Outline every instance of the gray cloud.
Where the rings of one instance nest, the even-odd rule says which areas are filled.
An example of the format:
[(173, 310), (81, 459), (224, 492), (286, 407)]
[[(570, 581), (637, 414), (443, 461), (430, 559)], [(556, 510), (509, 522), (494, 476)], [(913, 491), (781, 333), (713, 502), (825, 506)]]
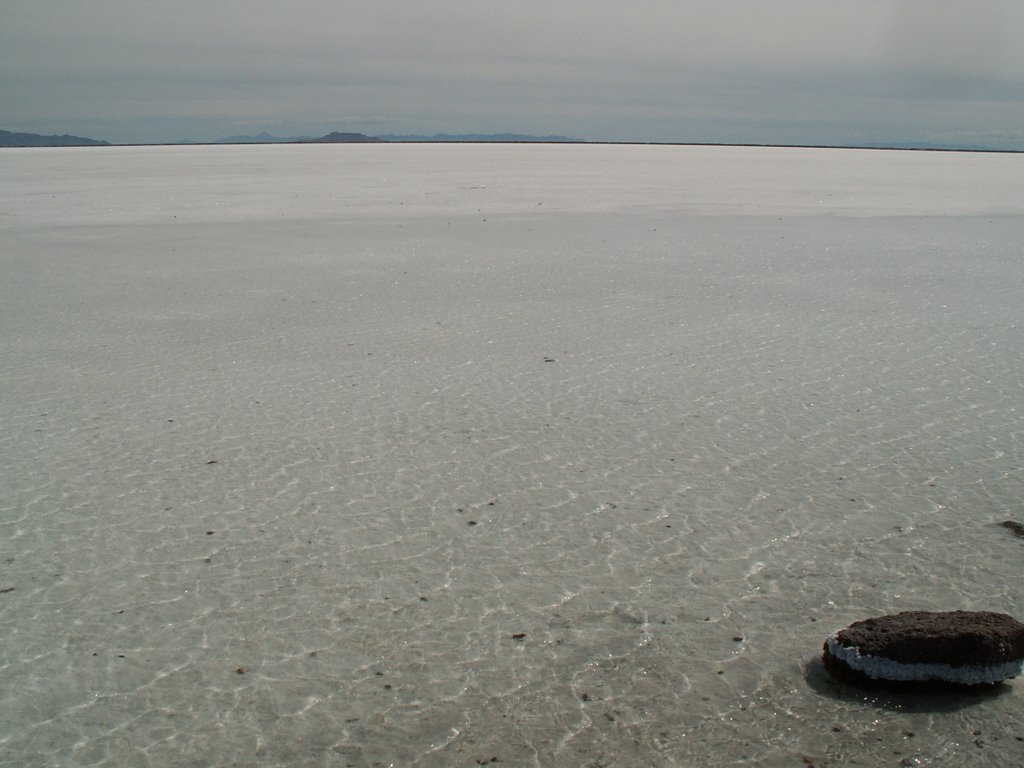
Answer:
[(986, 2), (974, 4), (944, 0), (904, 0), (893, 3), (888, 15), (885, 33), (880, 39), (879, 56), (893, 68), (901, 70), (1014, 80), (1020, 83), (1024, 69), (1024, 4), (1009, 2)]
[(219, 137), (243, 125), (273, 126), (282, 133), (312, 133), (338, 126), (371, 132), (558, 132), (586, 138), (612, 140), (818, 142), (927, 140), (927, 135), (990, 135), (1012, 144), (1024, 119), (1024, 5), (1016, 0), (981, 0), (971, 4), (932, 0), (719, 0), (702, 2), (658, 0), (632, 4), (575, 0), (524, 0), (514, 5), (494, 5), (472, 0), (334, 0), (228, 0), (155, 4), (124, 0), (7, 0), (0, 16), (0, 99), (5, 129), (86, 132), (119, 141)]

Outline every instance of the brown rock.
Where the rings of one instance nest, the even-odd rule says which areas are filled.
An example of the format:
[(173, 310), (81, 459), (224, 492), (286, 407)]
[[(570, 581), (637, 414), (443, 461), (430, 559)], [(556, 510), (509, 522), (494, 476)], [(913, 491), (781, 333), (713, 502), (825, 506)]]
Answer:
[(826, 640), (823, 661), (831, 671), (841, 673), (853, 672), (877, 680), (920, 682), (931, 680), (961, 684), (993, 683), (1019, 674), (1024, 655), (1024, 625), (1006, 614), (962, 611), (944, 612), (909, 611), (860, 621), (834, 633)]

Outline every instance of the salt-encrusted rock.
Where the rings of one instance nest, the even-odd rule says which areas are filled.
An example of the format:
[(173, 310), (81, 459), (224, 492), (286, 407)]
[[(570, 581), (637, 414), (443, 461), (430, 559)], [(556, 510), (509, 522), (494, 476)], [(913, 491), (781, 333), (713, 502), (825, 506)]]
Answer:
[(829, 635), (824, 644), (823, 662), (828, 670), (845, 679), (865, 683), (918, 683), (937, 682), (958, 685), (992, 684), (1021, 675), (1024, 662), (1024, 625), (1005, 614), (986, 612), (936, 612), (910, 611), (860, 621)]

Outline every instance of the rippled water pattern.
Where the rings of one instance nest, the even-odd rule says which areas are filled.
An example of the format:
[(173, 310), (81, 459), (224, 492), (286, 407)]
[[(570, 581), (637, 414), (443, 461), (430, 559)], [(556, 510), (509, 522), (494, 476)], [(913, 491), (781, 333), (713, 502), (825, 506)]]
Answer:
[(374, 145), (0, 150), (0, 766), (906, 766), (1024, 766), (1021, 680), (966, 699), (868, 695), (830, 682), (816, 661), (827, 632), (869, 615), (906, 609), (993, 609), (1024, 617), (1024, 541), (996, 523), (1024, 515), (1024, 156), (683, 147)]

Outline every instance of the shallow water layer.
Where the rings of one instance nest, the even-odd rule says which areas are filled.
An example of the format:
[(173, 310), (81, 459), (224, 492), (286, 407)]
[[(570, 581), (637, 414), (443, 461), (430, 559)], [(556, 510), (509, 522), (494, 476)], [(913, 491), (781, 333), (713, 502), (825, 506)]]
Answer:
[(1024, 542), (997, 522), (1024, 519), (1023, 197), (1021, 156), (720, 148), (376, 145), (320, 147), (121, 148), (0, 151), (2, 382), (0, 386), (0, 765), (105, 766), (643, 765), (678, 766), (1018, 765), (1024, 762), (1020, 680), (960, 699), (868, 694), (833, 683), (816, 662), (826, 634), (859, 618), (904, 609), (988, 609), (1024, 616), (1019, 580)]

